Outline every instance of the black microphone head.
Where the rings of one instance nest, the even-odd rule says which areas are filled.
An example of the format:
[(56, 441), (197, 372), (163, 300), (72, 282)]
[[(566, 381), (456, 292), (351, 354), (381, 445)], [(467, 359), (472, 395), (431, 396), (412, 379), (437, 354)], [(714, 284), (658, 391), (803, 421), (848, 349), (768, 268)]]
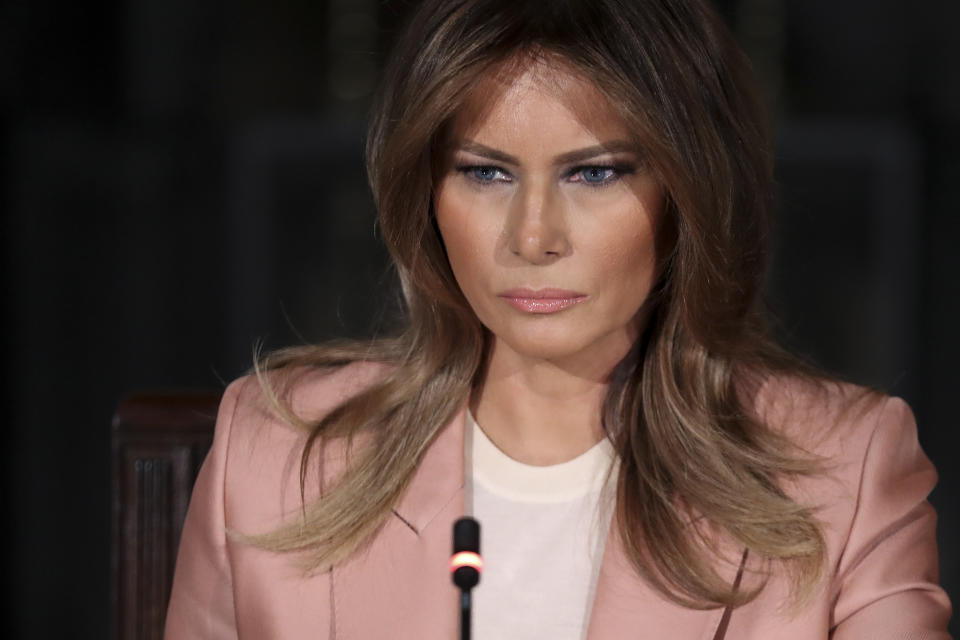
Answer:
[(483, 567), (483, 560), (479, 554), (480, 548), (480, 527), (477, 521), (469, 517), (465, 517), (455, 521), (453, 533), (453, 555), (451, 559), (450, 567), (454, 583), (462, 589), (468, 591), (478, 584)]
[(454, 525), (453, 534), (453, 553), (465, 551), (480, 553), (480, 525), (475, 519), (468, 517), (464, 517), (457, 520)]

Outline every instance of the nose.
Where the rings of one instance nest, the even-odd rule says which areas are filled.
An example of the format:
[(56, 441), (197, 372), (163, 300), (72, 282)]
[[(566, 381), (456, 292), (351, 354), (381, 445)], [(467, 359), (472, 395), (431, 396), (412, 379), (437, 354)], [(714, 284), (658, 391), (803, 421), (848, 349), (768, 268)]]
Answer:
[(569, 253), (571, 248), (561, 201), (550, 188), (533, 186), (520, 190), (511, 206), (507, 231), (508, 245), (510, 252), (531, 264), (547, 264)]

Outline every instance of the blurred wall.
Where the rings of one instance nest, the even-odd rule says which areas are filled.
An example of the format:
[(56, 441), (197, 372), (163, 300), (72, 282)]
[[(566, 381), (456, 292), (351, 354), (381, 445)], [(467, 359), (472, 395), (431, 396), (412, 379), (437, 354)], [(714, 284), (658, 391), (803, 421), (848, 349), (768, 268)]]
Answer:
[[(362, 136), (369, 95), (394, 25), (410, 3), (373, 0), (304, 1), (116, 0), (80, 4), (45, 0), (12, 0), (0, 6), (0, 187), (6, 320), (4, 474), (6, 612), (0, 620), (4, 637), (108, 637), (109, 426), (113, 407), (123, 394), (143, 388), (219, 388), (249, 366), (255, 340), (269, 347), (377, 331), (395, 297), (363, 175)], [(943, 581), (955, 598), (960, 591), (958, 471), (952, 460), (959, 450), (954, 404), (960, 346), (957, 284), (960, 228), (960, 46), (951, 26), (960, 23), (960, 4), (951, 0), (907, 2), (888, 0), (732, 0), (718, 4), (753, 59), (778, 125), (779, 257), (770, 276), (770, 294), (786, 341), (833, 371), (907, 397), (918, 415), (922, 442), (942, 474), (933, 499), (939, 510)]]

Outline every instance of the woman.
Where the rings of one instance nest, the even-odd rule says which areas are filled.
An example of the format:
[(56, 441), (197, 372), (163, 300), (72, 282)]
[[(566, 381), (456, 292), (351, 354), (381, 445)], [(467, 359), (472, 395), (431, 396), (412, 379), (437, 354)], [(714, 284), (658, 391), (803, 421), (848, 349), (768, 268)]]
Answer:
[(451, 638), (457, 630), (456, 592), (446, 572), (452, 521), (470, 511), (483, 523), (487, 571), (475, 594), (477, 638), (945, 638), (950, 603), (936, 582), (935, 516), (926, 500), (936, 474), (918, 446), (912, 416), (903, 402), (816, 377), (767, 339), (760, 307), (771, 185), (768, 141), (741, 55), (713, 13), (699, 0), (586, 1), (426, 0), (392, 54), (368, 138), (368, 166), (383, 233), (399, 272), (408, 313), (407, 328), (396, 338), (291, 350), (266, 358), (256, 377), (235, 382), (225, 393), (213, 446), (196, 485), (183, 537), (167, 623), (167, 637)]

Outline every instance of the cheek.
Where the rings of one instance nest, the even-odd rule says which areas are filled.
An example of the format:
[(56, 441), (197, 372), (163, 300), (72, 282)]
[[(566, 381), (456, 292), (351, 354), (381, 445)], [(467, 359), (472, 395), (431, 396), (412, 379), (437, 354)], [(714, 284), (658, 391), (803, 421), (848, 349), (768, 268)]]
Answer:
[(655, 234), (656, 210), (643, 206), (624, 207), (621, 214), (612, 217), (596, 245), (597, 254), (605, 264), (611, 276), (618, 275), (633, 280), (651, 278), (657, 264)]
[(632, 237), (621, 236), (611, 243), (605, 252), (605, 274), (614, 289), (619, 291), (624, 308), (631, 309), (644, 301), (653, 283), (656, 262), (654, 254), (652, 238), (647, 235)]
[(449, 262), (459, 285), (466, 295), (478, 285), (483, 274), (484, 230), (478, 222), (481, 218), (476, 210), (475, 204), (451, 194), (447, 189), (438, 194), (436, 202), (436, 211), (437, 223)]

